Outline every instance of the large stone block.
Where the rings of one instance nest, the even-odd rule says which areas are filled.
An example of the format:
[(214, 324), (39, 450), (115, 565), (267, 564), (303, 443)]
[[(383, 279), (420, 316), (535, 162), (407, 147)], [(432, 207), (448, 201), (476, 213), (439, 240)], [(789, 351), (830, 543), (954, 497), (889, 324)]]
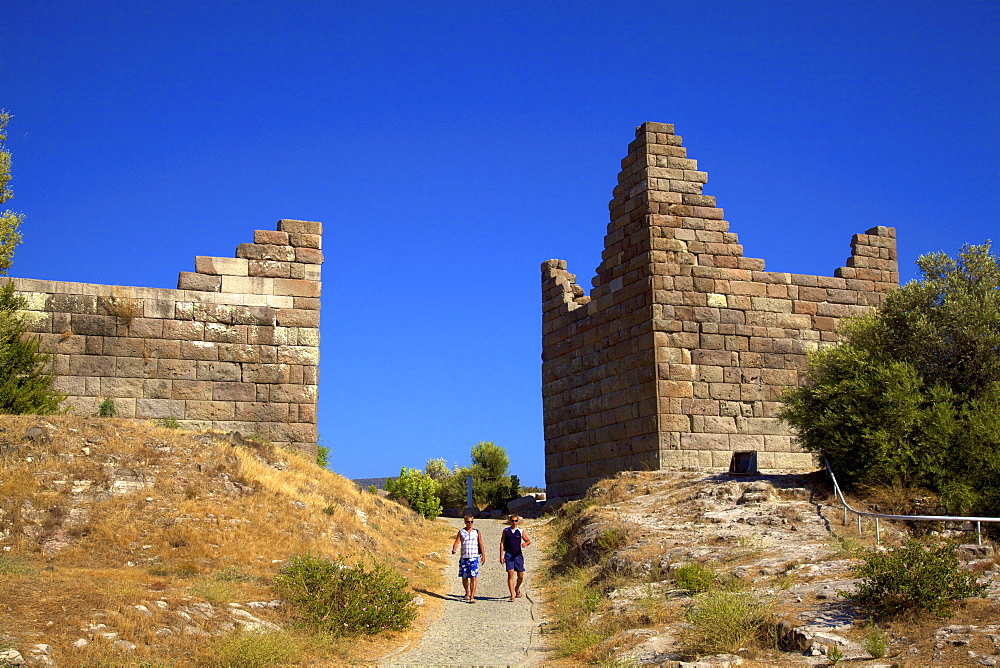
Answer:
[(241, 380), (241, 365), (236, 363), (212, 361), (198, 361), (196, 364), (196, 376), (197, 380), (223, 381), (233, 382)]
[(318, 388), (315, 386), (284, 384), (277, 384), (270, 388), (270, 396), (272, 402), (294, 403), (315, 403), (318, 395)]
[(289, 279), (274, 279), (274, 294), (279, 295), (284, 295), (296, 297), (310, 297), (315, 298), (320, 296), (320, 286), (316, 281)]
[(284, 327), (312, 327), (314, 328), (319, 326), (319, 310), (286, 309), (278, 312), (277, 317), (277, 323)]
[(268, 260), (289, 262), (295, 261), (295, 249), (291, 247), (282, 245), (260, 244), (240, 244), (237, 248), (236, 254), (238, 258), (243, 258), (249, 260)]
[(236, 419), (252, 422), (283, 422), (288, 421), (290, 417), (297, 417), (290, 414), (290, 409), (292, 405), (285, 403), (238, 402), (235, 404), (235, 411)]
[(289, 375), (289, 365), (285, 364), (242, 364), (242, 382), (272, 384), (287, 383)]
[(178, 400), (182, 400), (207, 401), (213, 399), (213, 383), (209, 381), (185, 380), (174, 380), (172, 383), (172, 391), (170, 398)]
[(217, 401), (185, 401), (185, 418), (197, 420), (231, 420), (235, 418), (235, 402)]
[(322, 223), (313, 221), (304, 221), (287, 219), (283, 219), (278, 222), (278, 229), (291, 234), (303, 234), (322, 235)]
[(195, 257), (195, 269), (197, 273), (211, 275), (248, 276), (248, 260), (240, 258), (204, 257), (202, 256)]
[(171, 400), (167, 399), (152, 399), (142, 398), (136, 400), (136, 406), (135, 415), (139, 418), (164, 419), (165, 418), (184, 419), (185, 415), (185, 408), (184, 401)]
[(181, 290), (188, 290), (214, 292), (220, 291), (222, 284), (222, 277), (213, 275), (187, 272), (180, 272), (177, 287)]

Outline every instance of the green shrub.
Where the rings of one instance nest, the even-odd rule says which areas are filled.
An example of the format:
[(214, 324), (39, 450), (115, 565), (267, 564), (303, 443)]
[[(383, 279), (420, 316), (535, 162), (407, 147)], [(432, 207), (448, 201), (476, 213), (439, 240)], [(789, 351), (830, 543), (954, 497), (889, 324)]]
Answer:
[(162, 427), (170, 429), (180, 429), (180, 424), (176, 418), (168, 417), (157, 420), (157, 424)]
[(402, 467), (398, 479), (386, 481), (386, 489), (392, 498), (405, 500), (411, 508), (428, 519), (434, 519), (442, 513), (442, 506), (436, 493), (438, 484), (429, 476), (418, 470)]
[(59, 412), (59, 403), (67, 396), (53, 390), (55, 377), (50, 371), (52, 356), (39, 350), (39, 336), (25, 336), (28, 326), (24, 316), (19, 312), (27, 306), (25, 298), (15, 293), (12, 281), (0, 286), (0, 413), (11, 414), (51, 414)]
[(865, 650), (874, 658), (882, 658), (886, 655), (888, 647), (888, 642), (885, 633), (873, 623), (870, 623), (868, 630), (862, 644)]
[(114, 403), (111, 398), (105, 398), (99, 406), (99, 417), (115, 417), (116, 411)]
[(329, 462), (329, 456), (332, 449), (318, 443), (317, 448), (317, 455), (316, 462), (318, 466), (326, 468)]
[(403, 576), (383, 564), (375, 563), (369, 571), (361, 561), (355, 566), (307, 555), (295, 555), (274, 579), (273, 585), (276, 591), (291, 607), (300, 623), (315, 630), (337, 635), (375, 634), (385, 630), (401, 630), (409, 627), (417, 613), (411, 603), (413, 597)]
[(827, 653), (827, 657), (832, 664), (836, 664), (840, 662), (844, 657), (843, 653), (840, 649), (838, 645), (834, 644), (829, 648)]
[(968, 597), (981, 596), (986, 590), (986, 585), (977, 584), (974, 575), (960, 572), (954, 545), (949, 543), (934, 547), (910, 538), (904, 545), (883, 552), (867, 551), (864, 564), (856, 571), (861, 580), (854, 594), (845, 594), (878, 615), (891, 616), (905, 611), (916, 610), (929, 612), (941, 617), (951, 616), (954, 602)]
[(716, 573), (711, 569), (698, 563), (689, 563), (678, 567), (674, 572), (674, 578), (679, 588), (684, 590), (691, 594), (696, 594), (705, 592), (709, 590), (716, 578)]
[(686, 616), (692, 628), (692, 640), (696, 650), (708, 653), (735, 653), (739, 648), (747, 647), (763, 635), (764, 627), (768, 614), (768, 605), (747, 592), (729, 591), (711, 591), (700, 595), (689, 609)]
[(601, 551), (605, 553), (609, 553), (624, 547), (627, 542), (627, 538), (624, 532), (616, 528), (610, 528), (601, 532), (597, 537), (596, 542)]

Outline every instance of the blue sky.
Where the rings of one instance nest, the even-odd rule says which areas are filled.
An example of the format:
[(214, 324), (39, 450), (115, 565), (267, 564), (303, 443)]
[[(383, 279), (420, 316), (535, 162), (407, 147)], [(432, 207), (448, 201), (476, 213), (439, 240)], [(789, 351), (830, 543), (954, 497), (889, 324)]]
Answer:
[(674, 123), (691, 156), (711, 177), (704, 193), (715, 196), (750, 257), (764, 257), (770, 270), (829, 275), (848, 258), (850, 235), (876, 225), (897, 226), (902, 278), (911, 279), (918, 254), (999, 238), (1000, 3), (992, 2), (368, 2), (62, 2), (7, 0), (0, 9), (0, 107), (14, 114), (6, 147), (13, 153), (13, 207), (27, 216), (11, 276), (175, 288), (178, 271), (192, 271), (195, 255), (232, 257), (236, 246), (282, 218), (320, 220), (325, 225), (319, 432), (332, 451), (331, 468), (351, 478), (389, 475), (437, 457), (467, 465), (471, 446), (486, 439), (504, 446), (524, 484), (544, 485), (540, 376), (539, 263), (564, 258), (587, 286), (600, 259), (612, 187), (635, 126), (646, 120)]

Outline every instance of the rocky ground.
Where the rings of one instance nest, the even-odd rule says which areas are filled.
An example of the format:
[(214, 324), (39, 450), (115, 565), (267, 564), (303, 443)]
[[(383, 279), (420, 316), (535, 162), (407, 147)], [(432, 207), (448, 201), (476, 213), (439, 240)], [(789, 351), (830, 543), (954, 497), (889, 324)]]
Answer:
[[(674, 609), (674, 622), (624, 630), (604, 642), (607, 660), (641, 665), (699, 661), (716, 664), (829, 664), (834, 657), (843, 661), (877, 663), (863, 645), (869, 630), (864, 613), (838, 592), (852, 592), (855, 568), (860, 562), (859, 547), (874, 546), (873, 526), (859, 537), (854, 520), (844, 526), (842, 508), (831, 498), (821, 475), (780, 475), (739, 478), (698, 473), (627, 472), (592, 489), (567, 538), (570, 557), (581, 563), (593, 563), (597, 577), (613, 584), (607, 594), (611, 606), (594, 614), (628, 616), (653, 598)], [(1000, 569), (992, 559), (992, 548), (971, 546), (964, 551), (965, 566), (978, 572), (980, 581), (989, 583), (988, 598), (968, 600), (951, 619), (915, 618), (879, 625), (889, 642), (884, 664), (997, 665), (1000, 659)], [(769, 604), (778, 623), (774, 649), (749, 648), (739, 656), (698, 657), (692, 654), (683, 612), (693, 599), (677, 587), (671, 573), (689, 562), (707, 565), (723, 577), (736, 578)], [(881, 526), (882, 545), (899, 544), (905, 528)], [(975, 533), (965, 539), (975, 543)]]

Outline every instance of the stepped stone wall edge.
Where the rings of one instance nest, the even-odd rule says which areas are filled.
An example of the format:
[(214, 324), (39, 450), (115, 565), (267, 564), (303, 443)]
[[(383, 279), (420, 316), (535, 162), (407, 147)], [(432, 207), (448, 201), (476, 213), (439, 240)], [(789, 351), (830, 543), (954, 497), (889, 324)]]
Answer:
[(259, 435), (279, 445), (295, 447), (314, 457), (317, 451), (317, 415), (322, 245), (322, 223), (280, 219), (275, 230), (256, 230), (253, 242), (238, 245), (234, 258), (195, 257), (195, 272), (180, 272), (177, 290), (13, 278), (16, 290), (28, 300), (26, 313), (31, 331), (39, 335), (42, 350), (52, 353), (56, 389), (68, 395), (63, 405), (76, 414), (96, 415), (103, 400), (112, 399), (117, 417), (176, 420), (183, 428), (233, 431)]
[(782, 389), (801, 382), (810, 351), (836, 342), (839, 319), (862, 313), (877, 305), (899, 282), (894, 228), (876, 226), (852, 237), (850, 258), (829, 277), (766, 271), (764, 260), (743, 256), (743, 249), (713, 197), (701, 192), (709, 177), (688, 155), (672, 125), (647, 122), (637, 129), (614, 189), (604, 249), (589, 295), (561, 259), (542, 262), (542, 378), (547, 496), (577, 498), (595, 481), (623, 470), (728, 467), (733, 451), (758, 451), (758, 465), (765, 469), (804, 469), (815, 464), (776, 415)]

